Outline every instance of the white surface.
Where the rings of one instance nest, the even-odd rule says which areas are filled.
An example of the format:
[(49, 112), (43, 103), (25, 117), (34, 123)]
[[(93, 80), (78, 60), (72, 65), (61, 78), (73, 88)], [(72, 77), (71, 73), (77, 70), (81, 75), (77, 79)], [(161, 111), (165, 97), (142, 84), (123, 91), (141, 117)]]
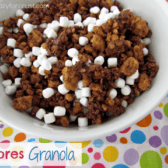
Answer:
[[(51, 125), (47, 125), (43, 122), (31, 117), (26, 113), (17, 111), (13, 109), (12, 103), (12, 99), (7, 96), (1, 83), (0, 88), (1, 93), (0, 102), (0, 118), (9, 125), (21, 131), (43, 138), (47, 138), (52, 140), (69, 141), (82, 141), (91, 139), (96, 138), (117, 132), (122, 130), (137, 122), (149, 114), (151, 110), (155, 108), (159, 104), (163, 97), (167, 94), (168, 88), (168, 79), (165, 75), (168, 71), (168, 46), (167, 48), (168, 40), (168, 30), (167, 32), (168, 22), (165, 21), (168, 20), (168, 9), (167, 2), (163, 0), (140, 0), (142, 1), (134, 0), (119, 0), (123, 5), (124, 8), (130, 8), (134, 10), (136, 15), (142, 16), (142, 18), (148, 21), (149, 26), (153, 32), (151, 44), (149, 45), (150, 49), (150, 53), (153, 54), (157, 64), (160, 68), (157, 75), (153, 81), (152, 80), (152, 85), (149, 90), (135, 100), (135, 102), (127, 108), (126, 112), (120, 116), (116, 118), (109, 120), (101, 125), (96, 125), (88, 126), (88, 129), (81, 130), (78, 126), (65, 128), (59, 126)], [(7, 19), (11, 16), (14, 16), (16, 9), (11, 9), (7, 11), (6, 9), (1, 9), (0, 14), (1, 20)], [(26, 4), (38, 2), (44, 0), (28, 0), (30, 1), (22, 0), (15, 0), (15, 3), (23, 2)], [(10, 0), (4, 1), (0, 0), (0, 3), (10, 3)], [(0, 80), (3, 81), (1, 74), (0, 76)]]

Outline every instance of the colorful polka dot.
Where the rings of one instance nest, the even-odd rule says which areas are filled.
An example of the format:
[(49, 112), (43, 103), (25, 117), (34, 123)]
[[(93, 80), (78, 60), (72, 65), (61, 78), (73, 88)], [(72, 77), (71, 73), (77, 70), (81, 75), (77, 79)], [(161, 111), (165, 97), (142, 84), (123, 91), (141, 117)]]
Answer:
[(147, 152), (143, 153), (140, 159), (140, 162), (141, 168), (162, 168), (162, 161), (160, 156), (157, 152), (153, 151), (145, 151)]
[(137, 123), (138, 126), (141, 127), (147, 127), (151, 124), (152, 120), (151, 114), (149, 114), (149, 115)]
[(113, 168), (129, 168), (129, 167), (123, 164), (118, 164), (112, 167)]
[(92, 142), (90, 141), (83, 141), (82, 144), (82, 148), (84, 148), (90, 144)]
[(0, 128), (3, 128), (4, 126), (4, 124), (0, 124)]
[(164, 155), (167, 153), (167, 148), (166, 147), (162, 147), (160, 150), (160, 152), (163, 156)]
[(93, 152), (93, 148), (88, 148), (88, 153), (92, 153)]
[(143, 132), (139, 130), (136, 130), (132, 132), (131, 135), (131, 140), (133, 143), (140, 144), (144, 143), (146, 141), (146, 137), (144, 133)]
[(88, 154), (84, 153), (82, 153), (82, 164), (86, 164), (89, 160), (89, 158)]
[(13, 133), (13, 129), (10, 127), (8, 127), (4, 129), (3, 132), (3, 136), (6, 137), (10, 137)]
[(161, 112), (157, 110), (157, 111), (154, 112), (154, 114), (155, 118), (160, 120), (164, 117), (163, 116)]
[(7, 149), (10, 145), (10, 141), (6, 140), (4, 140), (0, 142), (0, 148), (5, 149)]
[(116, 134), (112, 134), (111, 136), (107, 136), (106, 139), (108, 142), (116, 142), (117, 138)]
[(165, 158), (165, 161), (167, 165), (168, 163), (168, 154)]
[(158, 107), (163, 107), (163, 103), (160, 103)]
[(166, 143), (164, 144), (168, 145), (168, 125), (164, 126), (163, 126), (161, 130), (161, 134), (162, 140)]
[(18, 168), (30, 168), (27, 166), (21, 166)]
[(101, 158), (101, 154), (98, 152), (97, 151), (94, 155), (95, 160), (99, 160)]
[(130, 132), (128, 131), (132, 128), (130, 127), (122, 131), (119, 132), (121, 133), (125, 133)]
[(17, 142), (21, 142), (25, 140), (26, 139), (26, 135), (23, 133), (19, 133), (14, 137), (14, 141)]
[(68, 162), (73, 166), (76, 165), (78, 161), (76, 157), (75, 156), (75, 160), (72, 159), (72, 160)]
[(153, 128), (154, 130), (158, 130), (158, 126), (154, 126)]
[(139, 156), (138, 152), (134, 149), (128, 149), (124, 154), (124, 160), (126, 164), (130, 166), (134, 165), (138, 162), (139, 158)]
[(109, 146), (104, 149), (103, 154), (104, 159), (108, 162), (112, 162), (116, 161), (119, 155), (118, 149), (115, 147), (113, 146)]
[(151, 146), (155, 148), (159, 147), (162, 143), (161, 139), (159, 138), (161, 137), (156, 136), (152, 136), (149, 140), (150, 147)]
[(45, 139), (39, 138), (39, 142), (42, 143), (48, 143), (52, 142), (52, 141)]
[(101, 139), (98, 139), (93, 142), (93, 143), (96, 148), (101, 148), (102, 147), (104, 143)]
[(56, 147), (60, 148), (64, 148), (62, 147), (66, 146), (67, 143), (63, 141), (55, 141), (54, 143)]
[(95, 164), (90, 168), (107, 168), (101, 163), (97, 163)]
[(32, 138), (27, 141), (29, 142), (34, 142), (35, 140), (35, 138)]
[(125, 137), (121, 137), (123, 138), (120, 138), (120, 142), (123, 144), (127, 144), (128, 141), (127, 140)]
[(164, 113), (168, 118), (168, 102), (164, 107)]

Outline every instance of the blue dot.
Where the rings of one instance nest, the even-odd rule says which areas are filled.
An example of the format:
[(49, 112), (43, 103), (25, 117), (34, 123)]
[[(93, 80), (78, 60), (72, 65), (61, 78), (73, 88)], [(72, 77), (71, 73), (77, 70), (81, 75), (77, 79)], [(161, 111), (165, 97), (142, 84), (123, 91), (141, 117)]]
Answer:
[(167, 96), (168, 98), (168, 93)]
[(145, 142), (146, 138), (145, 134), (141, 131), (137, 130), (136, 130), (131, 133), (131, 137), (130, 137), (132, 142), (137, 144), (141, 144)]
[(61, 148), (63, 148), (67, 143), (68, 142), (60, 141), (55, 141), (54, 143), (56, 147)]
[(96, 148), (101, 148), (102, 147), (104, 143), (101, 139), (98, 139), (93, 142), (93, 143)]
[(129, 167), (123, 164), (118, 164), (112, 167), (113, 168), (129, 168)]
[(29, 142), (34, 142), (35, 140), (35, 138), (32, 138), (27, 141)]
[(0, 168), (12, 168), (9, 166), (3, 165), (5, 166), (0, 166)]

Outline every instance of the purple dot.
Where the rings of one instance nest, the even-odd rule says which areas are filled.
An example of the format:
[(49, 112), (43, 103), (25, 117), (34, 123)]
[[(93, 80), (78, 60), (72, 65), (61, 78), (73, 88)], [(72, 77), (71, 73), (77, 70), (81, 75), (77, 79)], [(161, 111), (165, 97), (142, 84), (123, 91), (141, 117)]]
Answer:
[(134, 165), (138, 162), (139, 158), (139, 156), (138, 152), (134, 149), (128, 149), (124, 154), (124, 160), (126, 164), (130, 166)]
[(162, 140), (166, 143), (164, 144), (168, 145), (168, 125), (164, 126), (163, 126), (161, 130), (161, 134)]
[(27, 166), (21, 166), (18, 168), (30, 168)]
[(114, 142), (118, 139), (117, 138), (116, 134), (114, 134), (110, 136), (105, 137), (107, 138), (105, 139), (109, 142)]
[(161, 112), (159, 111), (155, 111), (154, 114), (155, 118), (159, 119), (160, 121), (163, 117), (163, 116)]
[(153, 136), (149, 139), (149, 143), (152, 147), (156, 148), (159, 147), (162, 143), (161, 139), (159, 139), (161, 138), (157, 136)]
[(0, 128), (3, 128), (5, 126), (2, 124), (0, 124)]

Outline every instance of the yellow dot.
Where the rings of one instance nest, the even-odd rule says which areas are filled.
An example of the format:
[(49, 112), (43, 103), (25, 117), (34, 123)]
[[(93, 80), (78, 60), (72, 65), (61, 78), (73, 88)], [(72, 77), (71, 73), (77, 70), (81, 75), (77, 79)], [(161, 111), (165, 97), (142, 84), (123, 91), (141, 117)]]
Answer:
[(92, 142), (90, 141), (84, 141), (80, 142), (70, 142), (70, 145), (77, 149), (81, 149), (81, 145), (82, 147), (83, 148), (84, 148), (90, 144)]
[(163, 107), (163, 103), (162, 103), (157, 107)]
[(8, 127), (3, 130), (3, 135), (4, 137), (8, 137), (12, 135), (13, 133), (13, 129), (10, 127)]
[(166, 147), (162, 147), (160, 150), (160, 152), (163, 156), (164, 155), (168, 152), (167, 151)]
[(108, 162), (113, 162), (117, 160), (119, 153), (117, 148), (113, 146), (109, 146), (105, 148), (103, 152), (103, 155), (104, 159)]

